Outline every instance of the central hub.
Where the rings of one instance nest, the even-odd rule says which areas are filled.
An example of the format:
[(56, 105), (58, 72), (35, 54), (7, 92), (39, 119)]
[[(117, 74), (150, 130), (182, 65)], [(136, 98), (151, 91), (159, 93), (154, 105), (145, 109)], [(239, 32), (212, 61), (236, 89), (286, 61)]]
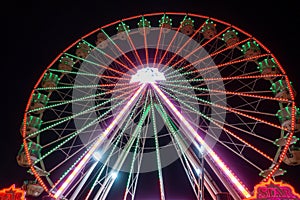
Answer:
[(166, 80), (166, 79), (163, 73), (158, 71), (158, 68), (148, 67), (140, 69), (139, 69), (136, 74), (132, 75), (130, 82), (131, 83), (135, 82), (146, 83), (156, 83), (157, 81), (161, 81)]

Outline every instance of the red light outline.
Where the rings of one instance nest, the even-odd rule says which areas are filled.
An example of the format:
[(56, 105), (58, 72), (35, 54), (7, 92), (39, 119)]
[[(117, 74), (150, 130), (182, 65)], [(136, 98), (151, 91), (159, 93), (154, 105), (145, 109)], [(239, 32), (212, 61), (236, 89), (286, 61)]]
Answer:
[[(245, 200), (255, 200), (259, 198), (257, 198), (258, 194), (258, 188), (263, 187), (267, 187), (272, 184), (276, 185), (280, 187), (288, 187), (291, 191), (293, 195), (294, 195), (300, 200), (300, 194), (296, 193), (294, 187), (292, 185), (285, 183), (281, 182), (283, 181), (277, 182), (276, 182), (271, 179), (270, 179), (266, 182), (262, 182), (256, 185), (255, 185), (254, 189), (254, 193), (252, 197), (244, 199)], [(274, 197), (275, 200), (280, 199), (280, 197)], [(272, 200), (274, 198), (272, 197), (270, 198), (268, 198), (268, 200)], [(285, 199), (288, 197), (283, 197), (283, 199)], [(264, 197), (263, 199), (265, 199)]]
[[(19, 188), (15, 188), (15, 184), (12, 185), (8, 188), (4, 188), (0, 190), (0, 198), (1, 196), (1, 195), (10, 194), (6, 192), (12, 191), (16, 193), (14, 194), (21, 193), (21, 198), (19, 199), (14, 198), (13, 200), (25, 200), (25, 195), (26, 193), (23, 189)], [(7, 198), (2, 198), (5, 199)]]

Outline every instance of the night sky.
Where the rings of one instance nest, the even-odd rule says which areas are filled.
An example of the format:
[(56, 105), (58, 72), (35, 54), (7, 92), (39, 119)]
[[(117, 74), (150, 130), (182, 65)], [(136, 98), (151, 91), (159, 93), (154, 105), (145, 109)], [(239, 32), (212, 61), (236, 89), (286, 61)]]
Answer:
[[(1, 79), (1, 99), (2, 103), (0, 151), (2, 156), (0, 176), (0, 188), (7, 187), (14, 183), (20, 187), (23, 181), (26, 170), (17, 165), (16, 156), (21, 144), (21, 136), (19, 130), (26, 104), (32, 89), (44, 70), (55, 57), (74, 41), (89, 32), (99, 27), (119, 19), (141, 14), (166, 11), (172, 11), (187, 12), (209, 16), (228, 22), (242, 29), (251, 34), (269, 48), (285, 69), (296, 90), (300, 94), (299, 69), (300, 63), (299, 59), (300, 55), (299, 49), (300, 47), (298, 27), (300, 23), (300, 8), (293, 4), (283, 4), (289, 1), (262, 1), (246, 1), (242, 3), (237, 3), (243, 1), (188, 1), (143, 1), (137, 3), (124, 3), (127, 1), (86, 1), (62, 1), (58, 3), (41, 1), (9, 2), (10, 6), (6, 8), (2, 7), (1, 17), (3, 21), (1, 31), (4, 36), (2, 36), (2, 48)], [(300, 193), (300, 166), (296, 167), (287, 167), (288, 171), (285, 179), (294, 184), (295, 189)], [(299, 94), (296, 101), (300, 105)], [(10, 13), (5, 15), (4, 9)]]

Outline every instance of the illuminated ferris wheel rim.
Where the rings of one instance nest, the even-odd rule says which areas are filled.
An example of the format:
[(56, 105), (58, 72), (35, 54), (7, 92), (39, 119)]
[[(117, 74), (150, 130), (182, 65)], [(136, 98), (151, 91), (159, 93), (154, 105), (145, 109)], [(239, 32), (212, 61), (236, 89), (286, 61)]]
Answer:
[[(35, 90), (41, 82), (43, 77), (46, 73), (64, 54), (66, 52), (77, 44), (84, 39), (103, 29), (117, 24), (123, 22), (130, 20), (137, 19), (143, 17), (151, 16), (172, 15), (180, 15), (184, 16), (187, 15), (191, 17), (195, 17), (199, 18), (212, 20), (212, 21), (220, 23), (224, 25), (229, 26), (236, 30), (241, 32), (254, 40), (267, 52), (268, 52), (275, 61), (278, 66), (283, 74), (284, 75), (286, 74), (284, 70), (280, 64), (267, 48), (255, 38), (241, 29), (234, 26), (230, 24), (220, 20), (201, 15), (188, 13), (166, 12), (162, 12), (158, 13), (153, 13), (135, 16), (116, 21), (96, 29), (87, 34), (73, 43), (68, 47), (53, 60), (43, 73), (35, 86), (31, 94), (29, 99), (31, 100)], [(293, 134), (292, 132), (287, 140), (287, 144), (284, 149), (279, 160), (273, 169), (266, 178), (266, 180), (269, 179), (278, 168), (284, 157), (288, 149), (288, 147), (292, 139)], [(29, 152), (27, 148), (27, 142), (25, 132), (26, 134), (26, 126), (23, 126), (23, 138), (24, 138), (23, 142), (25, 147), (25, 152), (30, 163), (30, 158)], [(25, 110), (24, 119), (23, 123), (26, 124), (27, 118), (27, 114), (29, 110), (30, 104), (31, 102), (29, 101), (27, 105)], [(294, 97), (293, 92), (290, 92), (292, 104), (292, 108), (295, 108)], [(35, 172), (34, 166), (31, 166), (31, 171)], [(289, 85), (289, 80), (287, 76), (285, 76), (287, 82)], [(292, 91), (290, 84), (289, 86), (289, 90)], [(41, 180), (37, 180), (41, 183), (44, 182)], [(295, 120), (293, 116), (291, 120)], [(47, 190), (47, 186), (43, 187)], [(295, 127), (292, 127), (292, 131), (293, 129)], [(39, 179), (38, 177), (37, 175), (37, 179)]]

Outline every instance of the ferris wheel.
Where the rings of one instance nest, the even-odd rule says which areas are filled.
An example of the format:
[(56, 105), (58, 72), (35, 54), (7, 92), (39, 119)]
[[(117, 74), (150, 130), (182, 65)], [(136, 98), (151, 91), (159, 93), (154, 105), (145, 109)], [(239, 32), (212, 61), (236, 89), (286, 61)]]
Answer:
[(27, 168), (32, 179), (24, 182), (27, 195), (47, 199), (176, 199), (175, 195), (190, 199), (214, 199), (223, 195), (230, 196), (234, 199), (242, 199), (250, 197), (255, 184), (284, 175), (283, 165), (300, 165), (300, 152), (296, 135), (300, 130), (300, 112), (295, 103), (295, 93), (292, 84), (278, 60), (267, 47), (250, 34), (233, 25), (217, 19), (192, 13), (165, 12), (140, 15), (119, 20), (103, 26), (83, 36), (68, 47), (51, 62), (34, 86), (29, 98), (21, 128), (23, 143), (17, 156), (17, 161), (20, 166)]

